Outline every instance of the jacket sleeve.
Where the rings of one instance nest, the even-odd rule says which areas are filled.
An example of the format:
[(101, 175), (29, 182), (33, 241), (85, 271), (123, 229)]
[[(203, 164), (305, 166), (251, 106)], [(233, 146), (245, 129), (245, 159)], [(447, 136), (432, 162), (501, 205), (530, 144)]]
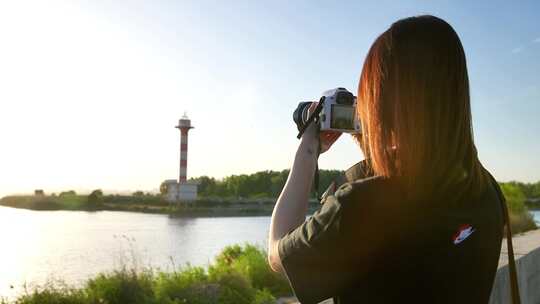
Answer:
[(325, 202), (319, 210), (300, 226), (283, 237), (279, 242), (279, 254), (284, 269), (297, 298), (302, 304), (316, 303), (341, 293), (352, 281), (355, 271), (351, 268), (349, 255), (344, 248), (344, 235), (340, 232), (341, 227), (343, 208), (335, 196), (330, 195), (325, 198)]

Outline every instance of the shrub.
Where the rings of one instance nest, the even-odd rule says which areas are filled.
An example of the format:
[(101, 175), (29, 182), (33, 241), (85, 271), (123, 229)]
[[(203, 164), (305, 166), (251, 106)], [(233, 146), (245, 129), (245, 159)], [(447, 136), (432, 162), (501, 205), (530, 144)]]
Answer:
[(292, 292), (287, 281), (283, 275), (273, 272), (268, 264), (265, 251), (257, 246), (247, 244), (242, 247), (238, 245), (230, 246), (226, 247), (216, 258), (216, 262), (214, 267), (226, 269), (229, 268), (238, 272), (249, 279), (254, 288), (261, 289), (267, 288), (269, 292), (275, 296), (290, 295)]
[(525, 200), (526, 198), (522, 191), (518, 186), (511, 183), (502, 183), (500, 185), (507, 202), (507, 205), (510, 212), (517, 214), (525, 212), (526, 207), (525, 204)]
[(269, 290), (265, 289), (261, 290), (257, 290), (255, 296), (255, 298), (253, 302), (255, 304), (271, 304), (276, 303), (276, 299)]
[(509, 215), (511, 227), (514, 234), (524, 232), (530, 230), (536, 229), (537, 227), (533, 217), (529, 212), (525, 204), (525, 195), (520, 187), (515, 183), (501, 183), (500, 185), (506, 200), (509, 211)]
[(249, 280), (239, 272), (232, 269), (226, 269), (214, 267), (209, 267), (209, 277), (210, 281), (219, 285), (218, 303), (223, 304), (250, 304), (254, 301), (256, 291), (252, 286)]
[(534, 219), (533, 215), (528, 212), (524, 212), (519, 214), (511, 213), (509, 215), (512, 232), (514, 234), (525, 232), (531, 230), (537, 229), (538, 228), (534, 220)]
[[(34, 289), (31, 293), (27, 293), (18, 298), (14, 303), (17, 304), (83, 304), (87, 303), (85, 295), (83, 291), (66, 287), (59, 287), (52, 284), (48, 284), (43, 287)], [(7, 304), (7, 301), (2, 300), (2, 304)]]
[(200, 267), (192, 267), (188, 265), (187, 268), (181, 270), (181, 271), (170, 273), (160, 272), (155, 280), (154, 290), (156, 298), (159, 303), (190, 303), (197, 304), (216, 303), (217, 299), (217, 290), (218, 286), (209, 283), (208, 277), (204, 269)]
[(98, 189), (93, 191), (88, 195), (86, 205), (85, 207), (92, 209), (97, 208), (103, 204), (103, 194), (102, 190)]
[(91, 303), (116, 304), (121, 304), (125, 303), (138, 304), (154, 303), (153, 299), (154, 297), (153, 288), (153, 277), (152, 273), (147, 271), (137, 272), (134, 270), (127, 270), (126, 268), (106, 274), (100, 274), (95, 278), (89, 280), (86, 285), (85, 290)]

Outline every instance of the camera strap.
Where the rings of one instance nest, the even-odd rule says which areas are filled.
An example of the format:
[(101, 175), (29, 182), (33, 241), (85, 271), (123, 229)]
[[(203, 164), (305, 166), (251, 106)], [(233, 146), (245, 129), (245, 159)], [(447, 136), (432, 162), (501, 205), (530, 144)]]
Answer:
[(512, 304), (521, 304), (520, 298), (519, 287), (517, 277), (517, 273), (512, 240), (511, 224), (510, 222), (509, 213), (505, 197), (497, 182), (493, 176), (489, 173), (488, 173), (491, 180), (499, 198), (501, 202), (501, 206), (503, 213), (503, 220), (506, 225), (506, 240), (507, 244), (508, 266), (508, 271), (510, 282), (510, 295)]
[(299, 131), (297, 138), (300, 139), (309, 125), (313, 122), (318, 122), (318, 119), (319, 115), (323, 108), (325, 97), (326, 96), (322, 96), (319, 101), (314, 111), (302, 126), (300, 126)]
[(319, 192), (319, 175), (318, 161), (317, 161), (315, 169), (314, 182), (314, 188), (316, 199), (319, 201), (321, 201), (321, 196)]
[(504, 206), (504, 210), (506, 223), (506, 232), (507, 248), (509, 272), (510, 281), (511, 297), (513, 304), (519, 304), (521, 303), (520, 299), (519, 288), (517, 277), (517, 273), (512, 242), (512, 236), (511, 227), (508, 211), (506, 204), (506, 200), (503, 201)]

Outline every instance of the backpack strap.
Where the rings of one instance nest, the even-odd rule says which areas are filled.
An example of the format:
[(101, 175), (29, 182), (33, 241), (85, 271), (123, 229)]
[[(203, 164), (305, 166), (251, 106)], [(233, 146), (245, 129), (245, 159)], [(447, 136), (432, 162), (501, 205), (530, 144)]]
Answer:
[(508, 261), (509, 273), (511, 292), (511, 300), (513, 304), (519, 304), (522, 302), (520, 300), (519, 287), (517, 279), (517, 274), (514, 256), (512, 241), (512, 236), (511, 227), (508, 210), (505, 197), (500, 188), (498, 184), (492, 175), (488, 172), (502, 205), (502, 208), (504, 219), (503, 219), (506, 225), (506, 235), (507, 245)]

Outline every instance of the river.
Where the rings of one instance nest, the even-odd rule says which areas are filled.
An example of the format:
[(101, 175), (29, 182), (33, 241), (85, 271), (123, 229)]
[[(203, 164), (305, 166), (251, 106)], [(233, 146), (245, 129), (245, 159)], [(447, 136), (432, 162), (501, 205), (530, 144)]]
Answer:
[(48, 280), (61, 279), (68, 283), (81, 283), (87, 278), (98, 273), (123, 266), (148, 266), (166, 269), (188, 263), (205, 266), (227, 245), (247, 242), (264, 246), (266, 241), (270, 217), (174, 218), (166, 215), (107, 211), (94, 212), (46, 211), (33, 211), (0, 207), (0, 296), (11, 297), (21, 291), (24, 281), (31, 286), (36, 283), (42, 284)]
[[(173, 218), (166, 215), (103, 211), (99, 212), (37, 211), (0, 207), (0, 296), (11, 297), (20, 292), (25, 282), (31, 287), (49, 280), (61, 279), (70, 284), (79, 284), (89, 277), (101, 272), (124, 266), (144, 267), (149, 266), (166, 270), (189, 262), (193, 265), (206, 266), (220, 250), (227, 245), (247, 242), (265, 246), (270, 217)], [(532, 211), (536, 220), (540, 225), (540, 211)]]

